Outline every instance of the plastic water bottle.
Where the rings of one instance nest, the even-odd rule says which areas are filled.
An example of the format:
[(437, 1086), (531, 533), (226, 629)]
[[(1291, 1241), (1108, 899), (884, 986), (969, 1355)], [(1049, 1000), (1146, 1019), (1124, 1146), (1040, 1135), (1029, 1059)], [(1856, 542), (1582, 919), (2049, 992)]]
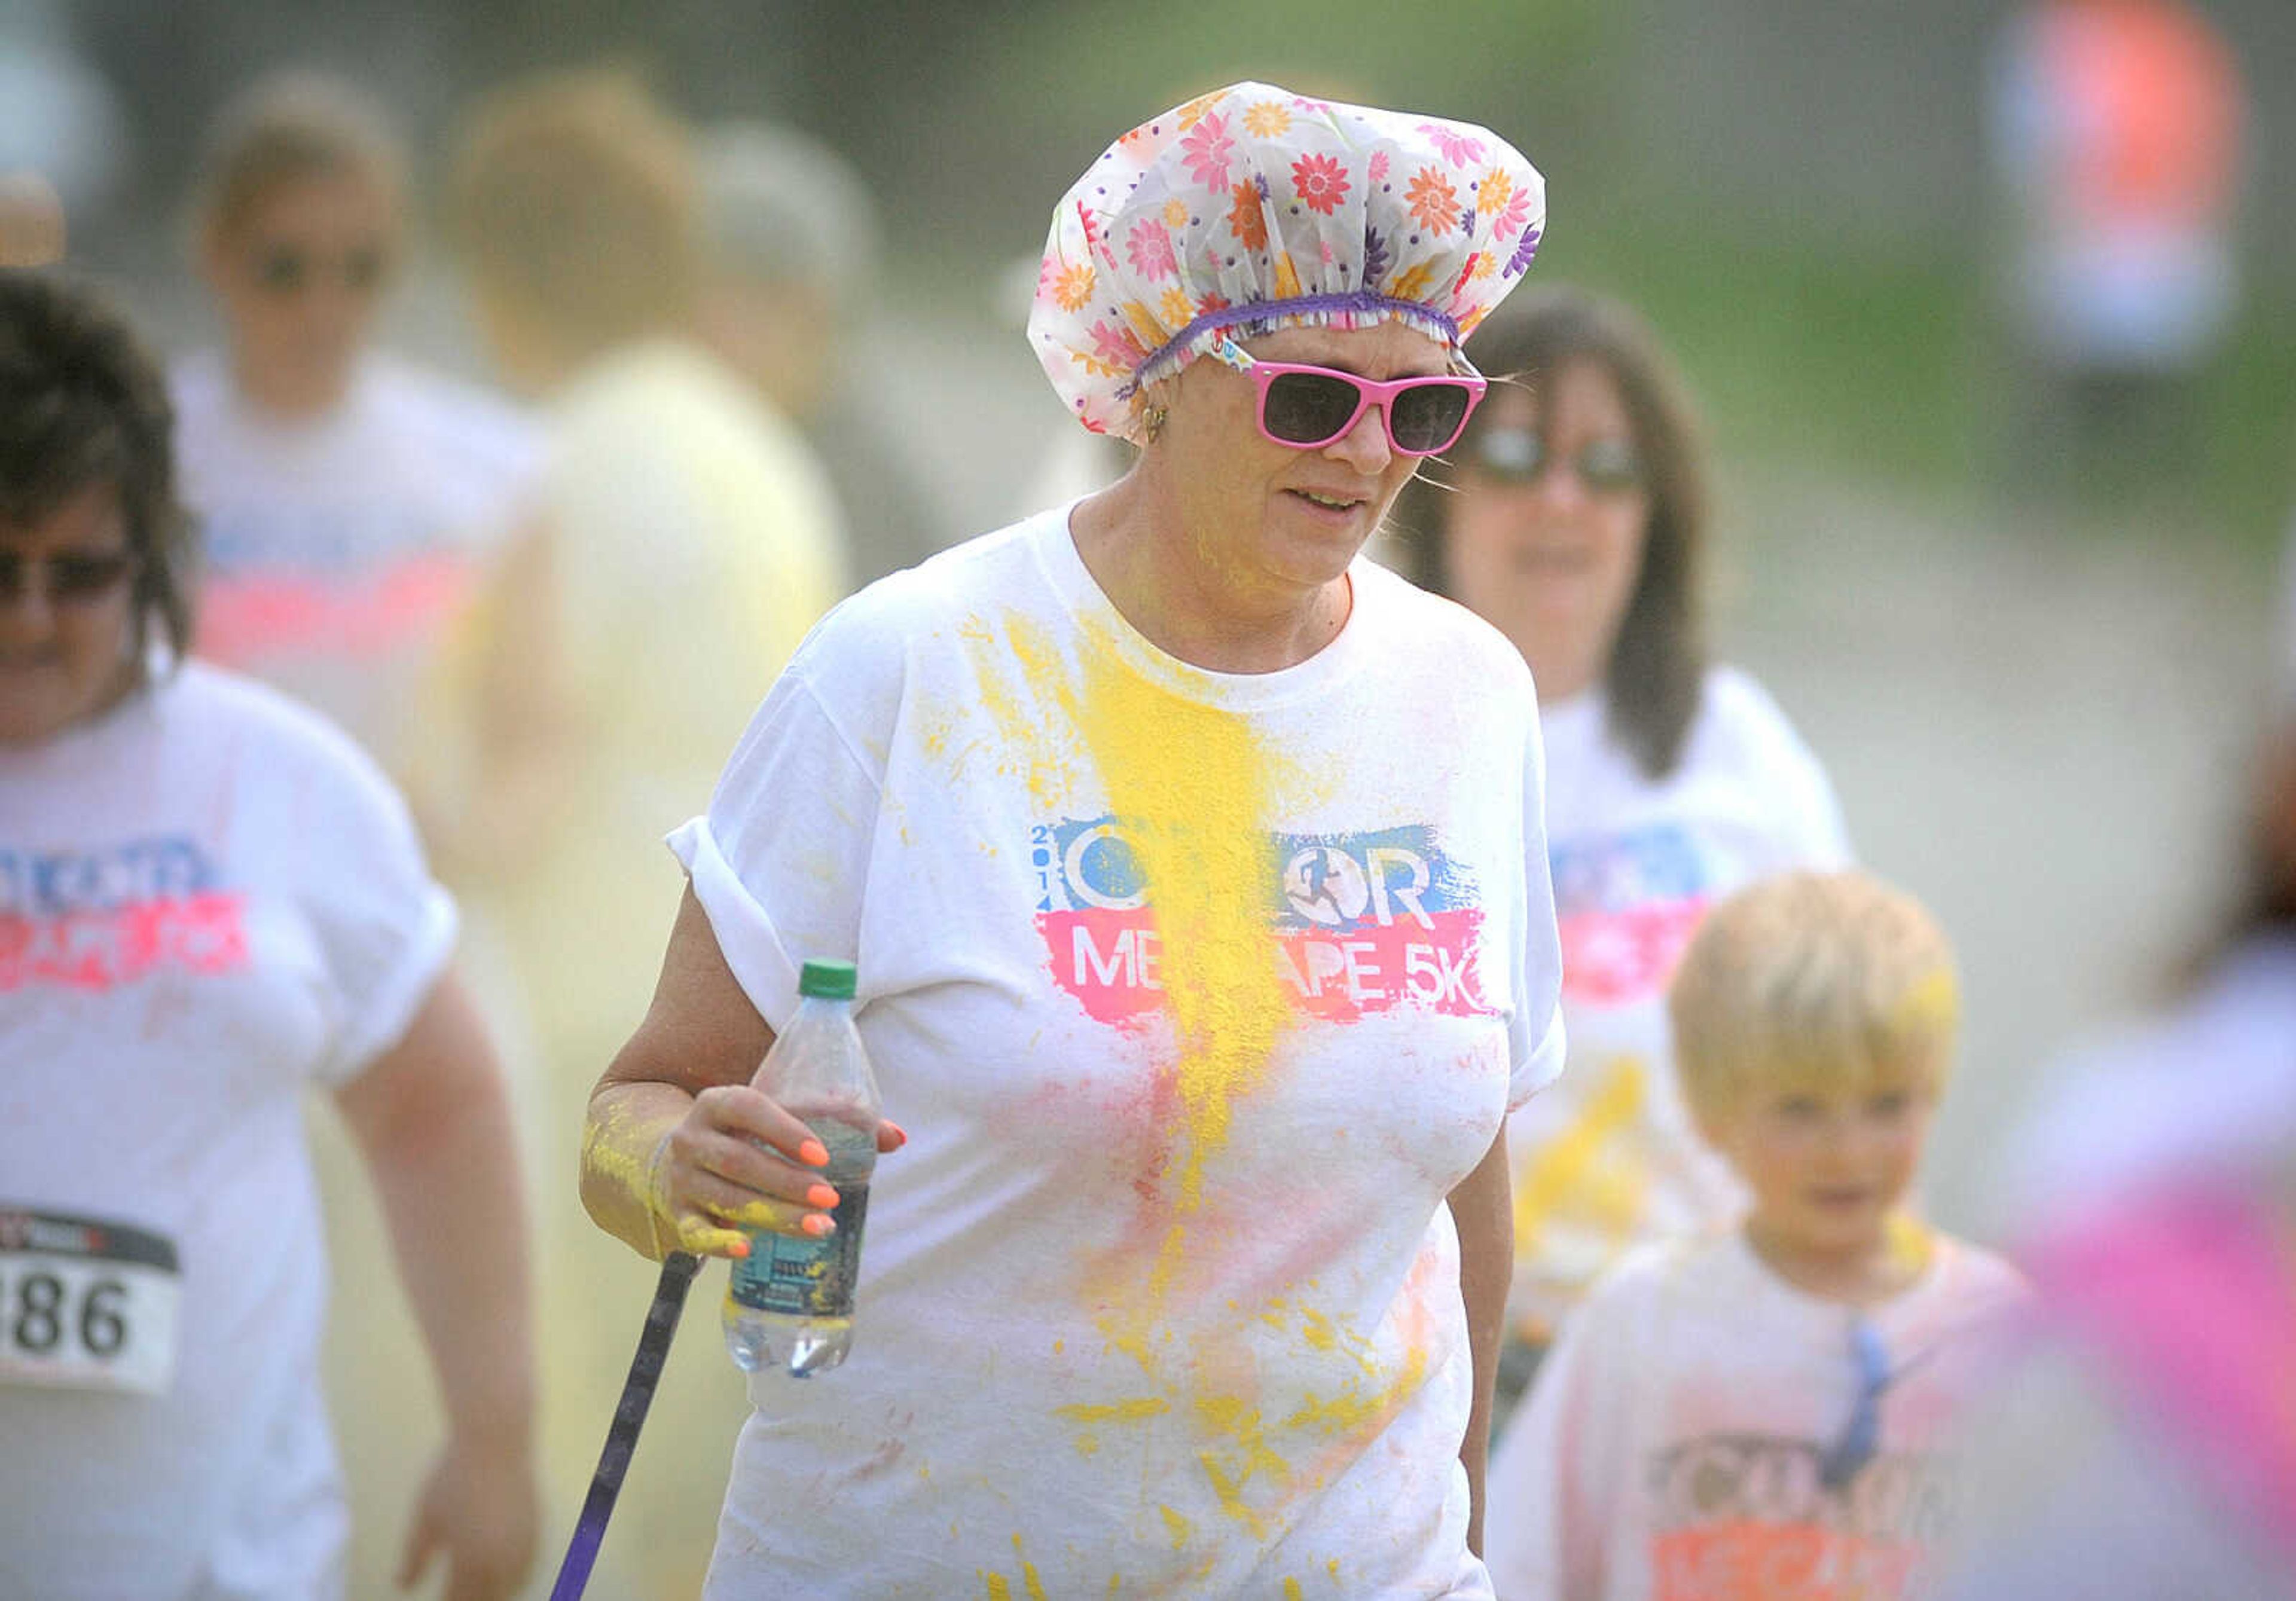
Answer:
[(808, 960), (802, 966), (798, 1014), (767, 1054), (751, 1083), (807, 1124), (828, 1152), (828, 1165), (817, 1173), (839, 1193), (832, 1233), (820, 1237), (762, 1228), (748, 1230), (750, 1255), (733, 1263), (722, 1314), (727, 1350), (736, 1366), (754, 1376), (780, 1372), (800, 1378), (838, 1366), (849, 1350), (858, 1265), (881, 1111), (878, 1088), (853, 1019), (856, 970), (852, 963)]

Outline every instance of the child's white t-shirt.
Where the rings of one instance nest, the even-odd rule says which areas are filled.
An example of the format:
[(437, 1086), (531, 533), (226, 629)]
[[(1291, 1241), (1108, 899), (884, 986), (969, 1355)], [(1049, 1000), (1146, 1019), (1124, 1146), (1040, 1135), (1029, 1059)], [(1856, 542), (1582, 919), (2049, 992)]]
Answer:
[[(318, 1377), (327, 1270), (301, 1113), (306, 1087), (343, 1085), (399, 1039), (443, 971), (454, 939), (454, 907), (427, 874), (404, 808), (365, 756), (317, 718), (264, 686), (193, 663), (92, 722), (31, 748), (0, 748), (0, 1595), (56, 1601), (190, 1595), (299, 1601), (335, 1592), (347, 1524)], [(44, 1277), (62, 1288), (61, 1326), (28, 1313), (54, 1297)], [(108, 1375), (59, 1382), (99, 1355)], [(122, 1374), (156, 1383), (157, 1394), (125, 1385)]]
[(861, 1032), (906, 1146), (875, 1170), (852, 1355), (832, 1376), (761, 1382), (736, 1454), (708, 1595), (833, 1597), (1318, 1595), (1484, 1597), (1459, 1453), (1472, 1390), (1456, 1239), (1445, 1198), (1489, 1150), (1504, 1112), (1553, 1077), (1562, 1058), (1535, 702), (1518, 654), (1488, 626), (1362, 560), (1350, 568), (1354, 609), (1339, 637), (1304, 664), (1258, 677), (1203, 673), (1160, 653), (1123, 621), (1078, 555), (1062, 508), (889, 577), (831, 614), (800, 649), (734, 756), (707, 815), (673, 838), (732, 969), (769, 1023), (788, 1022), (802, 958), (857, 958)]
[(1833, 791), (1816, 760), (1761, 686), (1734, 669), (1710, 669), (1676, 770), (1653, 783), (1608, 731), (1605, 698), (1590, 693), (1542, 711), (1549, 776), (1547, 829), (1564, 965), (1563, 1004), (1570, 1045), (1568, 1072), (1509, 1124), (1517, 1266), (1510, 1301), (1510, 1326), (1529, 1337), (1547, 1338), (1595, 1278), (1635, 1244), (1728, 1221), (1743, 1204), (1741, 1186), (1696, 1134), (1677, 1082), (1664, 993), (1681, 953), (1707, 907), (1750, 882), (1792, 867), (1836, 867), (1849, 860), (1849, 846)]
[(289, 423), (265, 416), (240, 394), (220, 354), (204, 351), (182, 362), (171, 374), (182, 491), (199, 524), (202, 567), (196, 650), (203, 659), (254, 675), (317, 708), (395, 772), (403, 770), (420, 683), (446, 630), (518, 513), (519, 500), (542, 461), (537, 427), (512, 406), (475, 387), (378, 355), (364, 360), (343, 402), (322, 419)]
[(1986, 1251), (1939, 1236), (1929, 1269), (1913, 1288), (1864, 1314), (1878, 1331), (1890, 1376), (1880, 1398), (1877, 1455), (1840, 1491), (1820, 1483), (1820, 1457), (1847, 1430), (1858, 1387), (1851, 1307), (1815, 1298), (1783, 1282), (1734, 1230), (1652, 1244), (1628, 1256), (1573, 1316), (1493, 1456), (1488, 1483), (1485, 1552), (1500, 1601), (1815, 1601), (1850, 1596), (1889, 1601), (1912, 1594), (1926, 1564), (1944, 1551), (1958, 1415), (1997, 1367), (2000, 1341), (2028, 1294), (2014, 1268)]

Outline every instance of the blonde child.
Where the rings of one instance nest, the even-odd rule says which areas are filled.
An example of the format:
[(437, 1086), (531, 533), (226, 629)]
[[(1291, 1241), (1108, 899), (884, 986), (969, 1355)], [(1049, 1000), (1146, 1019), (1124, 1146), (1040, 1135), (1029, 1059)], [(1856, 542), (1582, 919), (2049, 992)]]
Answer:
[(1906, 1206), (1953, 1052), (1958, 1009), (1949, 946), (1920, 906), (1867, 875), (1795, 873), (1740, 891), (1710, 913), (1687, 950), (1669, 993), (1682, 1084), (1702, 1136), (1731, 1164), (1752, 1199), (1735, 1229), (1652, 1244), (1624, 1260), (1569, 1326), (1491, 1466), (1487, 1556), (1500, 1601), (1776, 1601), (1896, 1598), (1913, 1593), (1948, 1511), (1943, 1451), (1956, 1412), (1978, 1384), (1989, 1344), (2026, 1293), (2015, 1272), (1997, 1257), (1924, 1227)]

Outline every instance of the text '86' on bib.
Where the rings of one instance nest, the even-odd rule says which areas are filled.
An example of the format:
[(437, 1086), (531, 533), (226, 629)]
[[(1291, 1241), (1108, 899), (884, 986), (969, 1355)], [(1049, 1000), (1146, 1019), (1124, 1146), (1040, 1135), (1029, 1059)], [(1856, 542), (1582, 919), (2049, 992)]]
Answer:
[(159, 1394), (168, 1390), (175, 1367), (180, 1273), (176, 1244), (164, 1236), (111, 1221), (28, 1211), (0, 1203), (0, 1383)]

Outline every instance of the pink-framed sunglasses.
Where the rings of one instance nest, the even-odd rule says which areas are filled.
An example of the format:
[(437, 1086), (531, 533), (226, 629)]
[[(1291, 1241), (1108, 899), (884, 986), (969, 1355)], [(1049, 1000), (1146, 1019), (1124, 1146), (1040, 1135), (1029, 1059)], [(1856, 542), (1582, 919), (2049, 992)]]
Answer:
[(1256, 387), (1256, 421), (1263, 437), (1291, 448), (1313, 449), (1327, 447), (1353, 430), (1367, 408), (1379, 406), (1390, 445), (1400, 455), (1421, 457), (1442, 452), (1456, 441), (1488, 385), (1477, 374), (1415, 376), (1382, 382), (1318, 365), (1262, 360), (1250, 356), (1231, 339), (1221, 339), (1210, 354), (1250, 378)]

